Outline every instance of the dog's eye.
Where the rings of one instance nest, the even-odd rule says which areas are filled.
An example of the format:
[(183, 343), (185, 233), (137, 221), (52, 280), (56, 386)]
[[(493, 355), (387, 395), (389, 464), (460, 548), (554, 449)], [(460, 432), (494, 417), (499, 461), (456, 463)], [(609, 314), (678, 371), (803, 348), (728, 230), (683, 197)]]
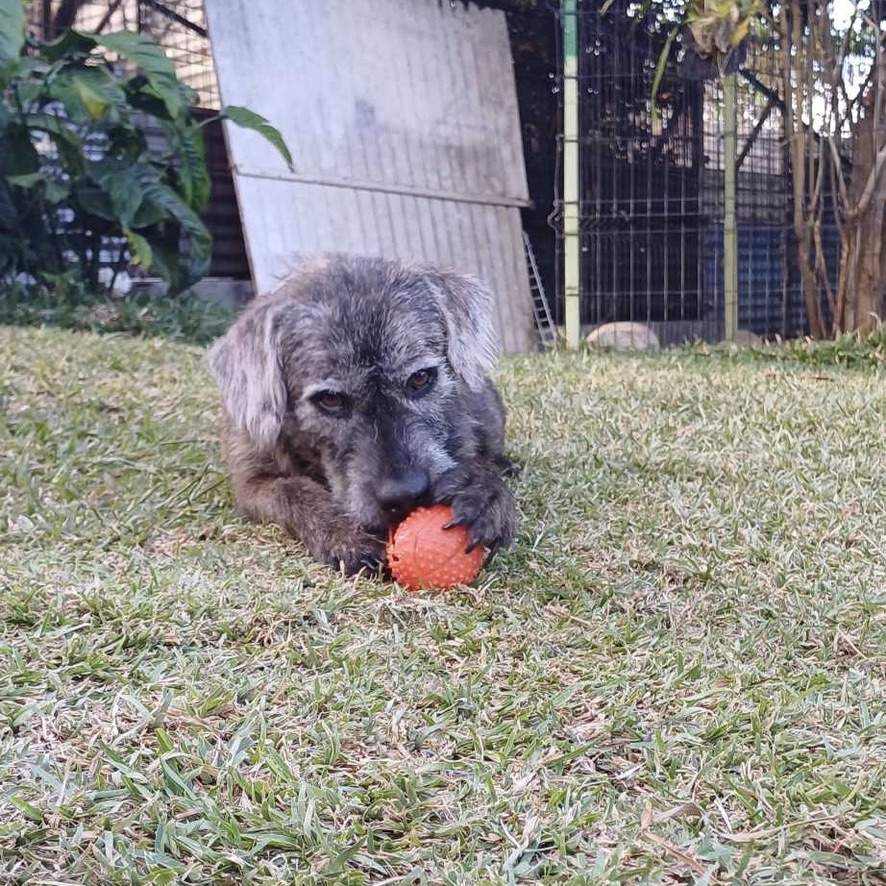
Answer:
[(349, 405), (349, 398), (344, 394), (332, 391), (321, 391), (310, 398), (312, 402), (326, 412), (334, 414), (343, 412)]
[(429, 390), (433, 385), (437, 376), (437, 370), (434, 368), (428, 368), (417, 371), (410, 376), (407, 382), (407, 386), (410, 391), (414, 393), (423, 392)]

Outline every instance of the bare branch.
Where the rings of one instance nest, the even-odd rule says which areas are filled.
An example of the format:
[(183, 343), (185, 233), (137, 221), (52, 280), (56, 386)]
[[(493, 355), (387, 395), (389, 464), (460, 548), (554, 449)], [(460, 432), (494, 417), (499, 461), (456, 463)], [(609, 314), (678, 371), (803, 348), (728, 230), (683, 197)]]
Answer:
[(828, 274), (827, 263), (824, 253), (821, 237), (821, 224), (816, 224), (813, 228), (813, 239), (815, 250), (815, 263), (816, 271), (825, 291), (830, 311), (832, 316), (836, 316), (837, 305)]
[(832, 168), (836, 177), (841, 203), (844, 210), (848, 207), (849, 200), (848, 196), (846, 183), (842, 168), (842, 160), (837, 147), (835, 138), (828, 135), (827, 140), (833, 160)]

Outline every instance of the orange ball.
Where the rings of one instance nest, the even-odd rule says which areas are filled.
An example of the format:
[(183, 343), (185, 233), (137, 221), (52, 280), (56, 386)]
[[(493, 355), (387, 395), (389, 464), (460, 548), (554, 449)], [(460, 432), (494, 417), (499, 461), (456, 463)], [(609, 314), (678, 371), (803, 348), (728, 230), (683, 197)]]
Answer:
[(442, 528), (454, 518), (449, 505), (438, 504), (430, 507), (420, 507), (407, 516), (389, 535), (386, 551), (389, 568), (395, 580), (412, 592), (424, 589), (445, 589), (472, 581), (481, 570), (486, 550), (480, 544), (469, 553), (465, 550), (469, 544), (468, 531), (463, 525), (446, 529)]

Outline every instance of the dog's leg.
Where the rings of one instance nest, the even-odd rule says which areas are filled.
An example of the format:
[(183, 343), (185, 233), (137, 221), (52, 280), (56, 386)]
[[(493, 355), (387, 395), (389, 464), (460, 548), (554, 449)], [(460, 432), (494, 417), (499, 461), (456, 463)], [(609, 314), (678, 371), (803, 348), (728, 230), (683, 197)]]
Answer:
[(481, 545), (488, 547), (494, 553), (497, 549), (509, 547), (513, 541), (516, 522), (516, 506), (514, 497), (505, 484), (495, 463), (485, 458), (478, 458), (465, 461), (443, 474), (435, 484), (434, 501), (448, 503), (452, 506), (454, 517), (452, 524), (467, 526), (469, 539), (472, 546)]
[(238, 507), (247, 518), (259, 522), (268, 522), (280, 525), (305, 545), (312, 557), (337, 569), (342, 567), (349, 576), (365, 568), (375, 570), (384, 558), (384, 542), (362, 530), (337, 509), (326, 489), (318, 483), (306, 477), (275, 477), (270, 478), (255, 478), (237, 483), (235, 491)]

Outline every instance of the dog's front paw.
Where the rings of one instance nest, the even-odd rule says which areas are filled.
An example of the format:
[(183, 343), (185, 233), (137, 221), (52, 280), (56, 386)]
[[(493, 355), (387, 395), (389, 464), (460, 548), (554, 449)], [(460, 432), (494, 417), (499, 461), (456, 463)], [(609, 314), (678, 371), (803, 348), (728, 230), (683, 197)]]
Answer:
[(471, 548), (482, 544), (494, 553), (497, 549), (509, 547), (513, 541), (516, 523), (516, 507), (514, 497), (495, 468), (483, 463), (468, 462), (457, 466), (444, 474), (436, 484), (434, 497), (437, 502), (449, 503), (454, 511), (452, 525), (464, 525), (467, 529)]
[(364, 570), (370, 573), (376, 573), (384, 561), (385, 555), (385, 545), (383, 541), (355, 527), (350, 526), (341, 528), (331, 534), (310, 552), (317, 559), (338, 571), (343, 570), (346, 575), (354, 575)]

